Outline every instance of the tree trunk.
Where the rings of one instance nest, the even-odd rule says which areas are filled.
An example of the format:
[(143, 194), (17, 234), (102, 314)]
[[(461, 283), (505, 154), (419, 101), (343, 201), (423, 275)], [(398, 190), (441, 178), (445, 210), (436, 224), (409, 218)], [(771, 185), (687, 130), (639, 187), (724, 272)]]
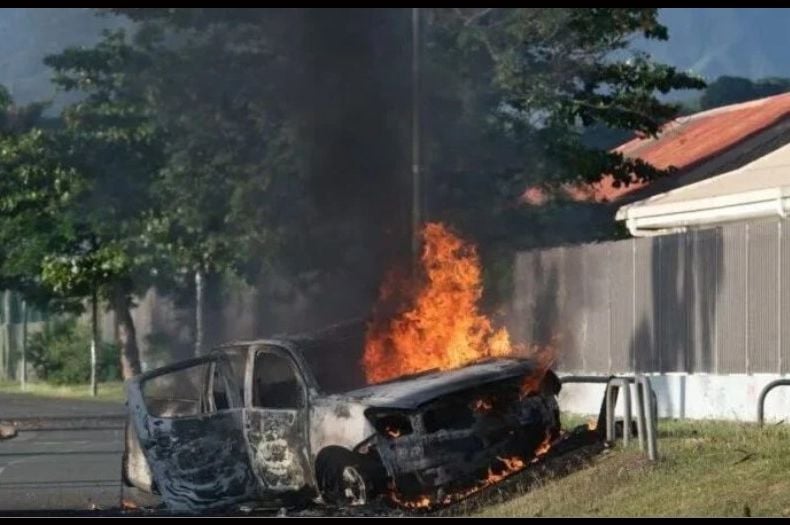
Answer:
[(118, 290), (113, 294), (112, 306), (115, 313), (118, 324), (118, 338), (121, 348), (121, 366), (123, 379), (127, 379), (141, 372), (141, 368), (139, 354), (139, 350), (136, 339), (136, 332), (133, 319), (130, 310), (130, 300), (125, 292)]
[(205, 333), (204, 321), (205, 303), (205, 276), (202, 268), (195, 271), (195, 290), (196, 294), (195, 303), (195, 357), (201, 356), (203, 352)]
[(90, 392), (93, 397), (97, 397), (97, 356), (98, 334), (97, 293), (95, 287), (94, 288), (92, 293), (91, 310), (91, 345), (90, 349), (91, 353), (91, 364), (90, 387)]

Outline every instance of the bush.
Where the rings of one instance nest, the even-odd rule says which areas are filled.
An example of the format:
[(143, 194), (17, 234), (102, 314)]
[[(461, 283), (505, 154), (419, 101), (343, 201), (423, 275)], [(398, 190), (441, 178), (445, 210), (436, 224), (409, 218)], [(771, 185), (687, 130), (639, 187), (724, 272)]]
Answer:
[[(43, 332), (33, 334), (28, 341), (28, 351), (29, 359), (38, 377), (54, 384), (68, 384), (85, 383), (90, 381), (90, 343), (91, 339), (90, 328), (79, 324), (73, 319), (49, 322)], [(116, 344), (100, 342), (97, 349), (97, 381), (110, 381), (120, 379), (119, 348)]]

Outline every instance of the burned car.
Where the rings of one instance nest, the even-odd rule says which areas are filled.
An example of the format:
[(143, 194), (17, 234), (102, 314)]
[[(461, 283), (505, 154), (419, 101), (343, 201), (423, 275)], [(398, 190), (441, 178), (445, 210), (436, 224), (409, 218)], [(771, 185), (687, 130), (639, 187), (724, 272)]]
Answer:
[(427, 496), (436, 502), (491, 472), (492, 465), (514, 458), (527, 463), (548, 440), (559, 435), (559, 412), (556, 399), (560, 383), (551, 371), (543, 375), (539, 390), (524, 395), (524, 378), (533, 376), (536, 364), (527, 359), (494, 359), (447, 371), (431, 371), (375, 385), (366, 385), (357, 358), (364, 341), (364, 326), (352, 324), (308, 336), (285, 337), (224, 345), (206, 355), (147, 372), (126, 382), (131, 423), (124, 463), (125, 483), (158, 495), (170, 510), (193, 512), (253, 502), (280, 501), (291, 498), (318, 498), (328, 505), (363, 505), (386, 494), (396, 502)]

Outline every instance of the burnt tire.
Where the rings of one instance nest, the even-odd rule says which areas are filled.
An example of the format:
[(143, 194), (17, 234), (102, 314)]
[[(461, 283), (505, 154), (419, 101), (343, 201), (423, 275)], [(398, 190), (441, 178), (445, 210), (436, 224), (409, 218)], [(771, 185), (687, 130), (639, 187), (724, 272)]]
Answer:
[(367, 458), (344, 449), (337, 448), (322, 452), (316, 460), (316, 474), (319, 493), (326, 504), (339, 507), (362, 506), (368, 505), (374, 495), (375, 488), (371, 476), (371, 469)]

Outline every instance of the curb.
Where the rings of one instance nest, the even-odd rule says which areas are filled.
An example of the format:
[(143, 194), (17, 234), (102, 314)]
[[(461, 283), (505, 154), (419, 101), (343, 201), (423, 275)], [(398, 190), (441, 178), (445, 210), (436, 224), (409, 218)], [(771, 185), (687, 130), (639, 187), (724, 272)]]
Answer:
[[(0, 429), (4, 427), (9, 427), (14, 428), (14, 432), (18, 431), (41, 430), (66, 430), (89, 429), (116, 429), (123, 428), (128, 416), (123, 414), (105, 414), (107, 415), (85, 416), (77, 415), (73, 416), (29, 417), (0, 419)], [(2, 430), (0, 430), (0, 438), (2, 437)]]

